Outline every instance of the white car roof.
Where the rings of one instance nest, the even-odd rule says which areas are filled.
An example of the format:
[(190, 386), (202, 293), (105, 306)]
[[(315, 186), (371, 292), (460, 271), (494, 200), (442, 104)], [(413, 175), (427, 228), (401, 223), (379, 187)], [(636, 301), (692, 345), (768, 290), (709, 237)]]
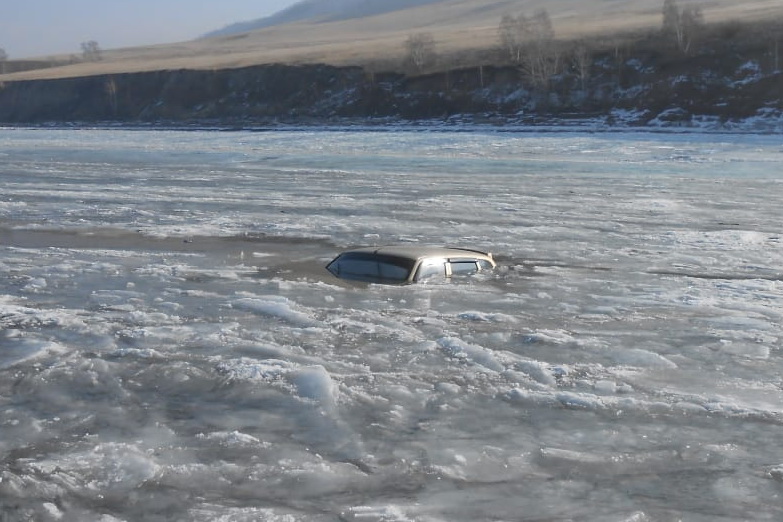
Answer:
[(366, 247), (350, 250), (345, 252), (371, 253), (398, 257), (416, 260), (428, 257), (461, 258), (485, 258), (494, 262), (491, 253), (470, 249), (446, 247), (414, 245), (400, 245), (396, 246)]

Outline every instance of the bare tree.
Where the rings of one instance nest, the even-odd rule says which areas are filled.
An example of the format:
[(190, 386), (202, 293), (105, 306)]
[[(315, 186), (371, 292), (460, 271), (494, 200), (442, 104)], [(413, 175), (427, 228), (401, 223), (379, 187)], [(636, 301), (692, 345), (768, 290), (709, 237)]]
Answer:
[(780, 71), (781, 67), (781, 39), (783, 39), (783, 33), (779, 27), (768, 27), (763, 31), (764, 37), (768, 44), (769, 66), (770, 72), (774, 73)]
[(526, 41), (529, 36), (529, 31), (530, 19), (521, 14), (517, 17), (506, 13), (502, 18), (498, 29), (502, 47), (509, 53), (509, 58), (515, 63), (521, 63), (522, 57)]
[(573, 50), (572, 63), (580, 82), (582, 90), (585, 90), (586, 83), (590, 76), (590, 70), (592, 63), (592, 58), (591, 51), (586, 42), (582, 40), (577, 43)]
[(663, 8), (663, 23), (662, 30), (664, 35), (672, 39), (679, 50), (686, 53), (690, 50), (691, 45), (704, 24), (703, 14), (700, 7), (696, 6), (691, 6), (681, 9), (678, 5), (676, 0), (665, 0)]
[(680, 9), (676, 0), (664, 0), (663, 9), (663, 18), (662, 31), (665, 35), (677, 37), (677, 35), (681, 30)]
[(106, 81), (104, 86), (107, 97), (107, 99), (113, 115), (117, 114), (118, 107), (117, 96), (117, 86), (115, 81), (113, 77), (109, 77)]
[(510, 59), (515, 63), (519, 64), (525, 75), (530, 79), (532, 83), (540, 87), (546, 87), (552, 75), (561, 68), (562, 55), (561, 50), (555, 45), (554, 38), (555, 32), (547, 10), (540, 10), (531, 17), (523, 15), (516, 17), (507, 14), (502, 17), (499, 27), (499, 36), (503, 47), (509, 54)]
[(530, 20), (529, 39), (522, 63), (523, 69), (533, 84), (541, 88), (548, 87), (550, 78), (561, 69), (562, 53), (554, 41), (554, 29), (550, 18), (546, 10), (540, 10)]
[(684, 9), (682, 15), (682, 21), (684, 37), (683, 42), (684, 46), (683, 49), (686, 53), (690, 49), (692, 42), (698, 37), (704, 26), (704, 18), (702, 10), (699, 6), (692, 6)]
[(84, 60), (90, 62), (99, 61), (102, 59), (101, 52), (99, 45), (96, 41), (92, 40), (93, 41), (83, 42), (81, 45), (82, 52), (82, 56)]
[(554, 38), (555, 34), (552, 22), (546, 10), (539, 10), (531, 17), (520, 15), (516, 17), (508, 14), (502, 17), (498, 30), (501, 44), (511, 60), (519, 65), (523, 72), (533, 84), (539, 87), (547, 87), (550, 79), (562, 66), (562, 51), (555, 43)]
[(434, 62), (435, 56), (435, 42), (431, 33), (418, 33), (410, 35), (406, 42), (406, 47), (409, 59), (416, 69), (420, 71), (426, 66)]
[(543, 9), (536, 12), (530, 20), (530, 31), (535, 42), (551, 42), (555, 36), (554, 28), (547, 10)]
[(0, 74), (5, 74), (6, 70), (6, 61), (7, 63), (9, 57), (7, 53), (4, 48), (0, 48)]
[(410, 59), (417, 69), (421, 70), (428, 65), (432, 64), (435, 60), (436, 53), (435, 48), (435, 41), (431, 33), (420, 33), (411, 35), (406, 43)]

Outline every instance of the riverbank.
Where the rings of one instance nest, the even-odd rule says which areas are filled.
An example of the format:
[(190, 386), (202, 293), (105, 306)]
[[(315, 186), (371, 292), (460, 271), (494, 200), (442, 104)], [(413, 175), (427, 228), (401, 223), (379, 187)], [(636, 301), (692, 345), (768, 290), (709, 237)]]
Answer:
[(296, 126), (349, 126), (418, 125), (435, 126), (483, 125), (496, 127), (569, 126), (597, 128), (628, 127), (766, 132), (779, 132), (783, 127), (783, 107), (779, 93), (783, 90), (783, 74), (779, 71), (763, 72), (761, 67), (743, 63), (718, 81), (713, 70), (696, 68), (686, 74), (677, 69), (667, 74), (650, 72), (652, 67), (634, 61), (637, 78), (630, 84), (610, 74), (595, 74), (584, 88), (567, 89), (569, 78), (560, 78), (546, 94), (524, 85), (516, 67), (479, 67), (413, 77), (400, 73), (372, 74), (358, 67), (304, 66), (275, 65), (216, 71), (175, 71), (5, 83), (0, 91), (0, 125), (54, 125), (195, 126), (215, 128), (252, 128)]

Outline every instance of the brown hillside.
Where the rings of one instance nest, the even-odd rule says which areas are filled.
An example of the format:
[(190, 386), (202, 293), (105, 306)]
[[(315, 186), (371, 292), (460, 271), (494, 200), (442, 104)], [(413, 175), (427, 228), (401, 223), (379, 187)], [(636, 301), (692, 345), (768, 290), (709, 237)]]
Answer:
[[(652, 0), (448, 0), (441, 3), (370, 17), (330, 23), (299, 23), (273, 27), (238, 35), (163, 45), (104, 51), (101, 62), (76, 64), (0, 76), (3, 81), (56, 78), (144, 71), (180, 69), (222, 69), (269, 63), (323, 63), (337, 65), (364, 64), (375, 61), (399, 60), (404, 54), (404, 42), (411, 33), (426, 32), (434, 36), (438, 52), (453, 53), (497, 46), (497, 27), (503, 14), (530, 14), (544, 8), (551, 15), (558, 38), (573, 38), (654, 28), (660, 26), (662, 1)], [(779, 0), (713, 0), (706, 2), (680, 0), (679, 5), (701, 5), (707, 22), (783, 18), (783, 3)]]

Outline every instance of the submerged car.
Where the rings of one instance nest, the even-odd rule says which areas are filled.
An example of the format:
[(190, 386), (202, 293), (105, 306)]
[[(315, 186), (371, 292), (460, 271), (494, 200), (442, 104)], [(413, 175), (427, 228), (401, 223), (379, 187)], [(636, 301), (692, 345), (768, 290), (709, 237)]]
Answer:
[(461, 248), (413, 246), (386, 246), (361, 248), (343, 252), (326, 266), (327, 270), (337, 277), (348, 280), (386, 284), (407, 284), (433, 279), (443, 279), (489, 271), (495, 268), (496, 264), (491, 253)]

